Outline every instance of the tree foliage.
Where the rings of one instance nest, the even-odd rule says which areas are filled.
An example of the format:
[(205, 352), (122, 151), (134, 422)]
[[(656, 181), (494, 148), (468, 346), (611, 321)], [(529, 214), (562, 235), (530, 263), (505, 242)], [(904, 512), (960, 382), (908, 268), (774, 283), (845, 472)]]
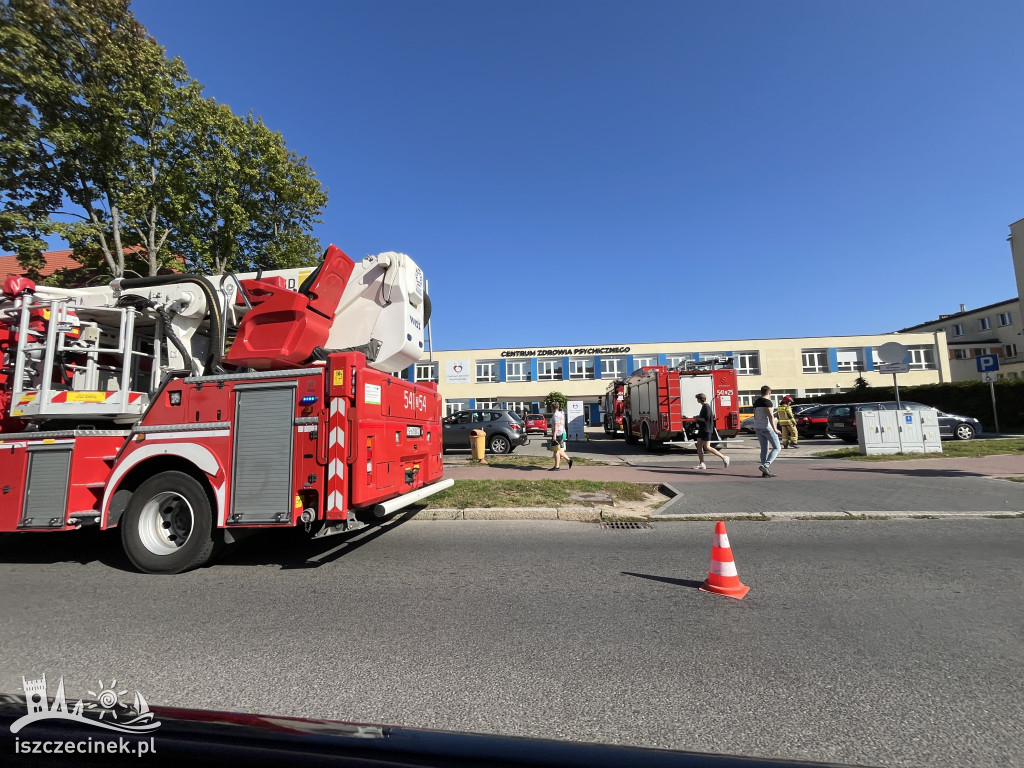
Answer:
[(567, 406), (567, 398), (563, 393), (556, 391), (552, 391), (545, 397), (545, 406), (547, 410), (554, 411), (556, 406), (564, 411)]
[(0, 129), (6, 140), (0, 163), (0, 248), (16, 251), (29, 274), (40, 265), (45, 236), (57, 234), (69, 242), (78, 258), (104, 275), (153, 274), (166, 265), (204, 271), (282, 267), (313, 263), (319, 255), (319, 243), (308, 232), (326, 204), (326, 194), (306, 160), (287, 150), (283, 137), (267, 128), (259, 118), (235, 116), (229, 108), (203, 96), (201, 88), (178, 58), (171, 59), (130, 13), (127, 0), (0, 0)]

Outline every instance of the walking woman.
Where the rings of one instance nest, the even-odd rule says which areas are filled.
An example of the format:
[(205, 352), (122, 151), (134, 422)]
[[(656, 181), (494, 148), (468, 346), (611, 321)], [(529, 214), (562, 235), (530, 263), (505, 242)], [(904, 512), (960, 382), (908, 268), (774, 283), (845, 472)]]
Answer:
[(707, 468), (704, 462), (704, 456), (705, 452), (718, 456), (723, 461), (723, 467), (728, 469), (731, 459), (712, 447), (709, 442), (714, 432), (714, 413), (704, 393), (699, 393), (696, 398), (701, 405), (701, 409), (697, 419), (697, 434), (695, 438), (696, 448), (699, 462), (695, 469), (706, 470)]
[(555, 465), (548, 470), (553, 471), (560, 469), (560, 460), (565, 459), (568, 463), (570, 469), (573, 465), (573, 460), (565, 451), (566, 437), (566, 425), (565, 416), (560, 406), (556, 404), (554, 413), (552, 419), (552, 438), (551, 449), (554, 455)]

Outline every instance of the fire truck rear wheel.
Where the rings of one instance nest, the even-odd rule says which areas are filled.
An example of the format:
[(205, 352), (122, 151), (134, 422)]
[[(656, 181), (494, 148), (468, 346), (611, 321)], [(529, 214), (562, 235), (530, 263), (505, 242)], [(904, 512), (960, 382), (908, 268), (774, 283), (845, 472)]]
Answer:
[(204, 488), (194, 477), (182, 472), (168, 470), (143, 482), (133, 494), (119, 524), (123, 547), (129, 559), (140, 571), (157, 574), (175, 574), (198, 567), (206, 563), (213, 554), (215, 547), (212, 508)]
[(642, 440), (645, 451), (651, 451), (654, 446), (654, 442), (651, 440), (649, 427), (645, 422), (642, 426)]
[(637, 443), (637, 439), (632, 432), (632, 424), (630, 419), (624, 419), (623, 426), (625, 442), (630, 445), (634, 445)]

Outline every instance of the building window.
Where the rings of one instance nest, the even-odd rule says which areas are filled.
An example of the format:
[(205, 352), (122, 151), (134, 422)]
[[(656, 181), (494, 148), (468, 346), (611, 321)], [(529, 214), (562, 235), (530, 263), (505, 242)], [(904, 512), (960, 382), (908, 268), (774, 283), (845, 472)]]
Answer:
[(974, 357), (986, 355), (990, 352), (985, 348), (973, 348), (971, 351)]
[(469, 409), (468, 408), (468, 403), (463, 401), (447, 401), (445, 404), (445, 415), (450, 416), (457, 412)]
[(498, 374), (499, 366), (499, 361), (479, 361), (476, 365), (476, 383), (496, 382), (500, 381), (499, 380)]
[(911, 370), (932, 370), (936, 368), (934, 348), (929, 346), (909, 347), (910, 363)]
[(511, 382), (530, 382), (531, 372), (530, 363), (523, 361), (511, 361), (506, 363), (506, 381)]
[(952, 335), (955, 337), (962, 336), (964, 332), (963, 329), (963, 325), (958, 323), (951, 326), (952, 330)]
[(476, 403), (476, 409), (496, 409), (498, 405), (497, 401), (477, 400)]
[(682, 354), (668, 355), (667, 358), (667, 365), (671, 368), (681, 365), (684, 361), (692, 359), (692, 355), (687, 353), (680, 353)]
[(1000, 327), (1012, 325), (1012, 313), (1006, 312), (1008, 313), (999, 313), (998, 318), (998, 323)]
[(1017, 358), (1017, 348), (1016, 344), (1008, 344), (1003, 346), (1003, 356), (1007, 358)]
[(571, 358), (569, 361), (569, 371), (571, 380), (591, 380), (595, 378), (594, 369), (594, 359), (589, 358)]
[(556, 358), (552, 359), (538, 359), (538, 381), (562, 380), (563, 376), (561, 358)]
[(951, 350), (951, 359), (970, 359), (970, 354), (969, 350), (956, 348)]
[(833, 393), (831, 389), (808, 389), (804, 391), (803, 398), (814, 398), (827, 396)]
[(982, 317), (978, 319), (979, 331), (986, 331), (991, 329), (991, 321), (989, 317)]
[(861, 372), (865, 370), (863, 358), (863, 350), (860, 348), (837, 349), (837, 370), (840, 372)]
[(635, 370), (642, 370), (644, 367), (657, 365), (657, 356), (651, 356), (649, 357), (634, 357), (634, 362)]
[(606, 357), (602, 359), (602, 369), (601, 378), (608, 379), (614, 379), (619, 378), (625, 375), (624, 371), (625, 367), (625, 358), (617, 357)]
[(801, 351), (802, 359), (802, 367), (803, 373), (829, 373), (828, 354), (826, 349), (805, 349)]
[(759, 352), (752, 351), (740, 352), (734, 357), (736, 361), (735, 366), (738, 375), (760, 375)]
[(752, 406), (754, 401), (761, 396), (759, 391), (741, 391), (738, 397), (740, 407), (748, 407)]
[(505, 408), (513, 411), (519, 415), (522, 416), (530, 412), (530, 404), (526, 402), (506, 402), (504, 405)]
[(415, 382), (429, 382), (438, 383), (438, 363), (422, 362), (424, 363), (417, 363), (415, 367)]

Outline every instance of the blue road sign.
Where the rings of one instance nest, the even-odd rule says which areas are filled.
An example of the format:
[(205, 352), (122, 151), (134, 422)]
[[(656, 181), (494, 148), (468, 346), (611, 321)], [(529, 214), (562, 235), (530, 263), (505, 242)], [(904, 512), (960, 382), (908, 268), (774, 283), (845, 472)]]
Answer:
[(999, 370), (999, 357), (996, 355), (980, 355), (976, 357), (977, 365), (977, 369), (979, 373), (991, 372)]

